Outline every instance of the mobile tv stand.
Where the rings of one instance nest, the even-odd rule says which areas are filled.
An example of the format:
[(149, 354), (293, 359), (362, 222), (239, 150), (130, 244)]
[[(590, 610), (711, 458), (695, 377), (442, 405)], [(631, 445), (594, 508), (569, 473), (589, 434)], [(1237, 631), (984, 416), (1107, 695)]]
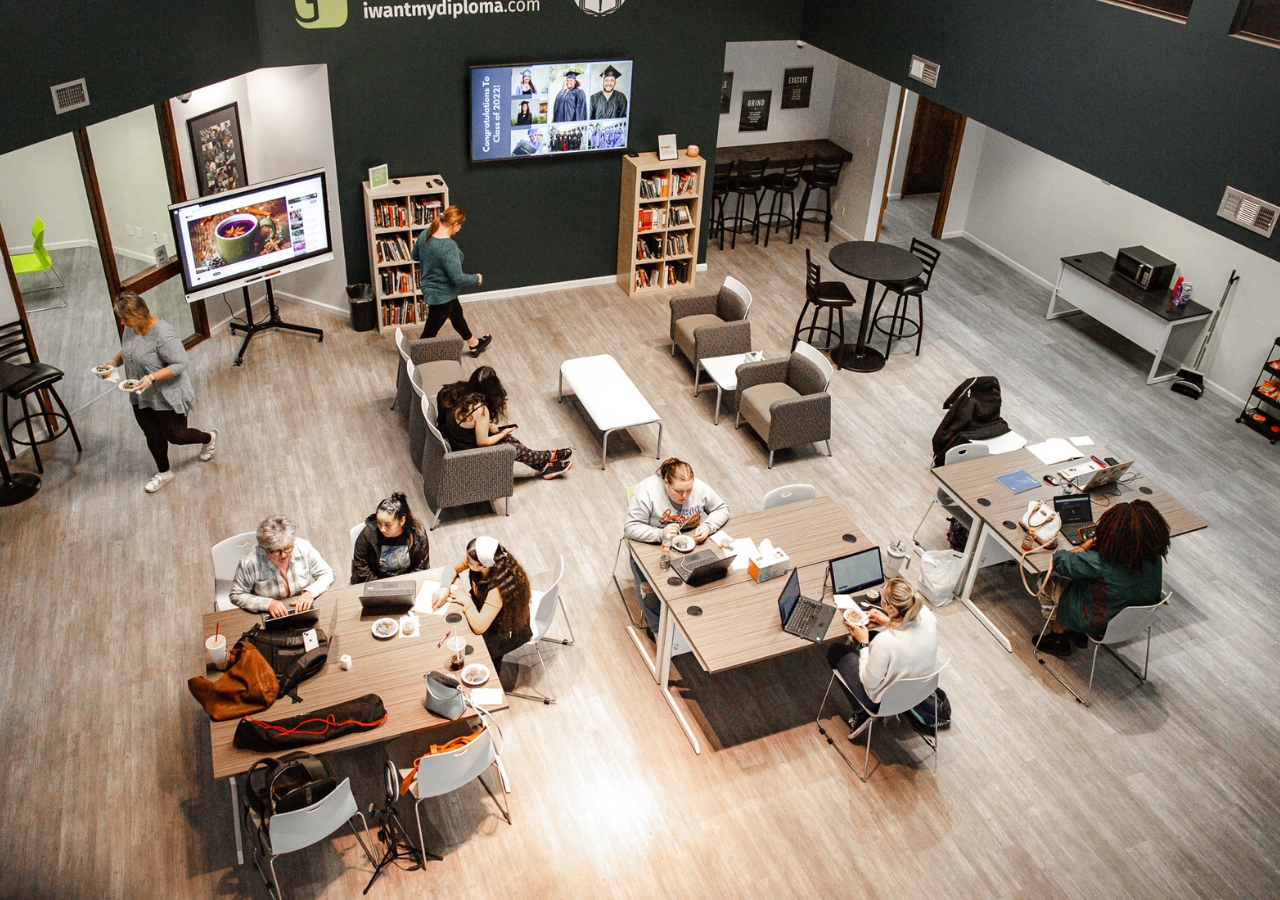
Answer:
[(242, 366), (244, 355), (252, 338), (260, 332), (275, 328), (283, 329), (316, 335), (319, 342), (323, 342), (324, 334), (322, 329), (284, 322), (281, 318), (275, 303), (271, 280), (267, 278), (265, 282), (269, 313), (268, 318), (260, 323), (254, 323), (252, 305), (247, 284), (242, 288), (245, 304), (246, 323), (232, 321), (229, 326), (232, 333), (244, 333), (245, 337), (234, 362), (234, 366)]

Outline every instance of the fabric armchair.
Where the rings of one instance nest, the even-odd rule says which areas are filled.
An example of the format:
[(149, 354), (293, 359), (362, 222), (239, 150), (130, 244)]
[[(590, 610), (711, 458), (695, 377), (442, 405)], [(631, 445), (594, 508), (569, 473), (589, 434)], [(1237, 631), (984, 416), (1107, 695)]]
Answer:
[[(434, 514), (429, 528), (434, 530), (443, 509), (511, 497), (514, 491), (515, 447), (506, 442), (473, 449), (452, 451), (431, 418), (431, 398), (424, 396), (420, 402), (427, 432), (423, 447), (422, 465), (424, 497)], [(509, 515), (509, 499), (505, 499), (504, 512)]]
[[(404, 415), (412, 417), (416, 405), (413, 401), (413, 392), (409, 382), (406, 363), (410, 363), (416, 368), (426, 366), (425, 370), (419, 368), (419, 386), (432, 397), (443, 384), (460, 380), (462, 371), (461, 359), (465, 343), (460, 337), (440, 337), (425, 339), (405, 339), (397, 328), (397, 339), (399, 346), (399, 355), (397, 362), (396, 397), (392, 407), (399, 409)], [(440, 381), (432, 388), (430, 383), (438, 378), (448, 378)]]
[(751, 348), (750, 324), (747, 319), (751, 301), (750, 292), (735, 279), (729, 277), (716, 294), (698, 295), (672, 298), (670, 302), (671, 313), (670, 332), (673, 357), (677, 346), (696, 367), (701, 359), (749, 352)]
[(830, 456), (831, 397), (827, 390), (827, 378), (819, 366), (801, 354), (793, 353), (787, 358), (748, 363), (737, 368), (737, 380), (740, 393), (739, 411), (735, 426), (739, 426), (743, 417), (765, 442), (769, 452), (768, 464), (771, 469), (775, 451), (807, 443), (825, 442)]

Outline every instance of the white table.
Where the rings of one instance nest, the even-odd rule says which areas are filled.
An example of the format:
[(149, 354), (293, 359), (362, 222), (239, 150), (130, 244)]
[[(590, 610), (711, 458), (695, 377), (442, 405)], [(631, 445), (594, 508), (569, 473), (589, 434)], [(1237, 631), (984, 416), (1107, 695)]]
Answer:
[(572, 393), (576, 395), (597, 428), (604, 432), (601, 469), (606, 468), (608, 435), (614, 431), (647, 424), (657, 424), (659, 428), (656, 457), (661, 459), (662, 424), (659, 416), (610, 354), (566, 360), (560, 367), (559, 384), (559, 401), (563, 402), (566, 384)]
[(694, 392), (696, 397), (700, 389), (699, 378), (700, 371), (706, 371), (717, 388), (717, 396), (713, 424), (718, 424), (723, 390), (733, 392), (737, 390), (737, 379), (736, 372), (738, 367), (748, 361), (754, 361), (764, 358), (752, 355), (752, 359), (748, 359), (749, 354), (735, 354), (726, 356), (706, 358), (701, 359), (695, 372)]

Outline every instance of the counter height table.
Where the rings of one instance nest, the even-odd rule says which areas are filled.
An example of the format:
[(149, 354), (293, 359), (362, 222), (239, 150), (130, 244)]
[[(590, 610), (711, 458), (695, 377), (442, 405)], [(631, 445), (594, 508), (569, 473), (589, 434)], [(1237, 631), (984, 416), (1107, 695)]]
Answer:
[(890, 244), (868, 241), (852, 241), (838, 244), (829, 251), (830, 264), (844, 273), (868, 281), (856, 345), (852, 348), (842, 343), (833, 350), (831, 355), (838, 368), (847, 368), (859, 372), (873, 372), (882, 369), (886, 363), (885, 355), (869, 347), (871, 310), (877, 284), (895, 285), (901, 284), (921, 275), (923, 271), (923, 262), (908, 251)]

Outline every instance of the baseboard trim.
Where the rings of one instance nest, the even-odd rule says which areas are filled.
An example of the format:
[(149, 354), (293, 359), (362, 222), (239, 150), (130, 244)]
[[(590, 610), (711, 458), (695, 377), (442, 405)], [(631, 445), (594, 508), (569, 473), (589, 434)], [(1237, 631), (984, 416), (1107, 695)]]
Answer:
[(1032, 280), (1042, 285), (1048, 290), (1052, 291), (1056, 287), (1054, 283), (1043, 278), (1036, 273), (1012, 258), (978, 238), (969, 232), (964, 231), (954, 236), (964, 237), (984, 251), (998, 259)]
[(145, 254), (141, 252), (121, 248), (113, 246), (114, 254), (136, 261), (145, 263), (150, 267), (156, 265), (154, 256)]
[[(46, 242), (44, 246), (47, 251), (81, 248), (86, 247), (97, 247), (96, 241), (85, 239), (78, 239), (58, 242)], [(16, 255), (34, 253), (34, 245), (10, 246), (10, 255)]]
[(276, 296), (290, 299), (315, 308), (349, 319), (351, 314), (349, 310), (309, 298), (279, 290), (275, 290)]
[(1219, 396), (1232, 401), (1238, 407), (1243, 408), (1246, 404), (1246, 400), (1238, 396), (1219, 384), (1207, 378), (1205, 382), (1207, 388)]
[[(339, 316), (346, 319), (350, 319), (350, 311), (346, 310), (305, 297), (280, 290), (275, 290), (276, 297), (298, 302)], [(241, 313), (229, 315), (210, 326), (210, 333), (214, 334), (227, 327), (230, 322)], [(265, 294), (252, 300), (252, 306), (255, 311), (255, 317), (259, 307), (266, 309), (266, 295)], [(214, 297), (206, 298), (206, 309), (209, 309), (209, 302), (214, 301)]]
[(584, 287), (613, 285), (617, 283), (617, 275), (595, 277), (534, 285), (468, 294), (459, 298), (462, 303), (521, 296)]

